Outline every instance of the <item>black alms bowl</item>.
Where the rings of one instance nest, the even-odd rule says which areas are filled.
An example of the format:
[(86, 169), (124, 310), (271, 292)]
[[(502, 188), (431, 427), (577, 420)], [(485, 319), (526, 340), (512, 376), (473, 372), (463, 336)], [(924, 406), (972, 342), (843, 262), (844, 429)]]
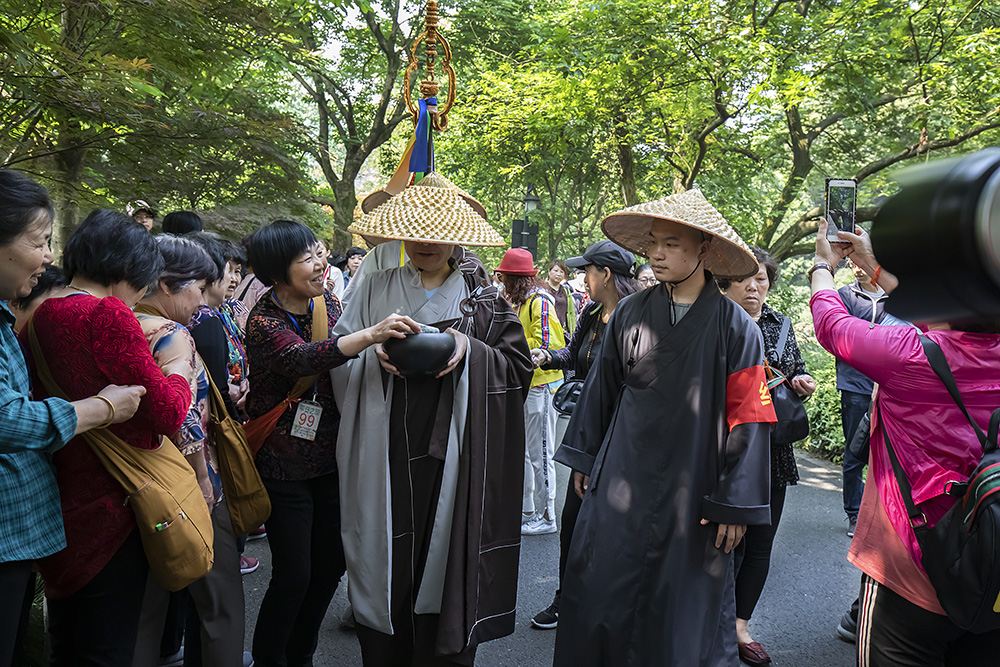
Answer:
[(390, 338), (384, 342), (383, 348), (392, 363), (404, 377), (433, 376), (445, 368), (455, 348), (455, 339), (450, 333), (422, 333), (408, 335), (404, 338)]

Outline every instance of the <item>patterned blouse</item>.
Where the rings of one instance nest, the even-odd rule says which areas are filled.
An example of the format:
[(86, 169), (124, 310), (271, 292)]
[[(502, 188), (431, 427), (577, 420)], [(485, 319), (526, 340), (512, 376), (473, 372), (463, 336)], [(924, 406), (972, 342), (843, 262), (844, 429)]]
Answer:
[(291, 314), (278, 306), (269, 290), (260, 299), (251, 311), (247, 326), (246, 347), (250, 377), (250, 391), (245, 405), (251, 420), (264, 414), (284, 401), (300, 377), (317, 375), (317, 381), (312, 391), (307, 391), (303, 399), (316, 401), (322, 409), (315, 440), (311, 441), (292, 436), (290, 432), (297, 407), (297, 402), (281, 416), (273, 433), (267, 437), (255, 458), (261, 476), (269, 479), (289, 481), (306, 480), (336, 472), (336, 446), (340, 415), (334, 400), (329, 370), (351, 359), (341, 353), (337, 344), (340, 336), (333, 336), (332, 331), (342, 312), (340, 301), (329, 291), (325, 291), (329, 338), (319, 342), (306, 342), (312, 340), (312, 314)]
[[(790, 329), (784, 349), (780, 359), (777, 358), (777, 345), (784, 316), (772, 309), (764, 303), (758, 323), (763, 337), (766, 357), (769, 364), (778, 370), (790, 380), (796, 376), (807, 373), (794, 333), (794, 328)], [(795, 485), (799, 479), (792, 444), (778, 444), (771, 442), (771, 481), (773, 486)]]
[(221, 480), (218, 473), (218, 457), (214, 446), (209, 437), (208, 423), (210, 418), (208, 399), (209, 384), (206, 369), (201, 359), (196, 353), (195, 343), (187, 328), (171, 320), (141, 312), (136, 313), (154, 359), (161, 368), (176, 362), (189, 367), (189, 372), (185, 374), (194, 397), (184, 421), (178, 431), (170, 437), (183, 456), (188, 457), (201, 451), (206, 460), (209, 477), (215, 492), (216, 505), (222, 498)]

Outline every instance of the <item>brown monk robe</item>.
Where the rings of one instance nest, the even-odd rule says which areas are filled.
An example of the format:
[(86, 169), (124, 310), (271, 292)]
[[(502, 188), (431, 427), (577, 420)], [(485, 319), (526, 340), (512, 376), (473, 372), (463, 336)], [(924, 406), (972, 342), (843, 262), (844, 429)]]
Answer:
[(368, 276), (338, 326), (356, 331), (381, 313), (402, 313), (443, 330), (450, 327), (468, 337), (467, 355), (455, 370), (441, 378), (407, 379), (391, 376), (382, 369), (372, 351), (352, 362), (334, 381), (339, 386), (343, 418), (338, 455), (341, 478), (343, 533), (350, 580), (349, 588), (365, 664), (472, 665), (478, 643), (513, 633), (520, 537), (520, 508), (524, 450), (523, 403), (533, 370), (518, 317), (488, 281), (476, 255), (457, 247), (449, 262), (453, 273), (430, 295), (421, 285), (419, 271), (411, 264)]

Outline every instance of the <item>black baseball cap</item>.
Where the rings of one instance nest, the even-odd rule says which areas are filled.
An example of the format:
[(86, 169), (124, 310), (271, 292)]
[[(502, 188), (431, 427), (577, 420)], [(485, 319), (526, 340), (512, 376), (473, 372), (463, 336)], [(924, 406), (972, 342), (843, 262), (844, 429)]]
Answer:
[(568, 258), (565, 262), (568, 267), (579, 268), (591, 265), (608, 268), (614, 273), (628, 277), (634, 277), (634, 270), (635, 258), (633, 254), (610, 240), (602, 240), (592, 245), (580, 256)]

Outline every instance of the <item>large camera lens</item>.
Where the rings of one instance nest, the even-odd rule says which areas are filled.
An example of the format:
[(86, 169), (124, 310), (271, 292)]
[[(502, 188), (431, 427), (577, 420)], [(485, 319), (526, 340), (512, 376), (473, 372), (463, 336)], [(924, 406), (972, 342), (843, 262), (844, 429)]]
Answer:
[(959, 159), (945, 160), (905, 170), (899, 174), (900, 191), (883, 206), (872, 225), (872, 240), (879, 262), (899, 278), (900, 284), (886, 303), (886, 309), (896, 317), (915, 322), (951, 322), (1000, 317), (1000, 148), (990, 148)]

